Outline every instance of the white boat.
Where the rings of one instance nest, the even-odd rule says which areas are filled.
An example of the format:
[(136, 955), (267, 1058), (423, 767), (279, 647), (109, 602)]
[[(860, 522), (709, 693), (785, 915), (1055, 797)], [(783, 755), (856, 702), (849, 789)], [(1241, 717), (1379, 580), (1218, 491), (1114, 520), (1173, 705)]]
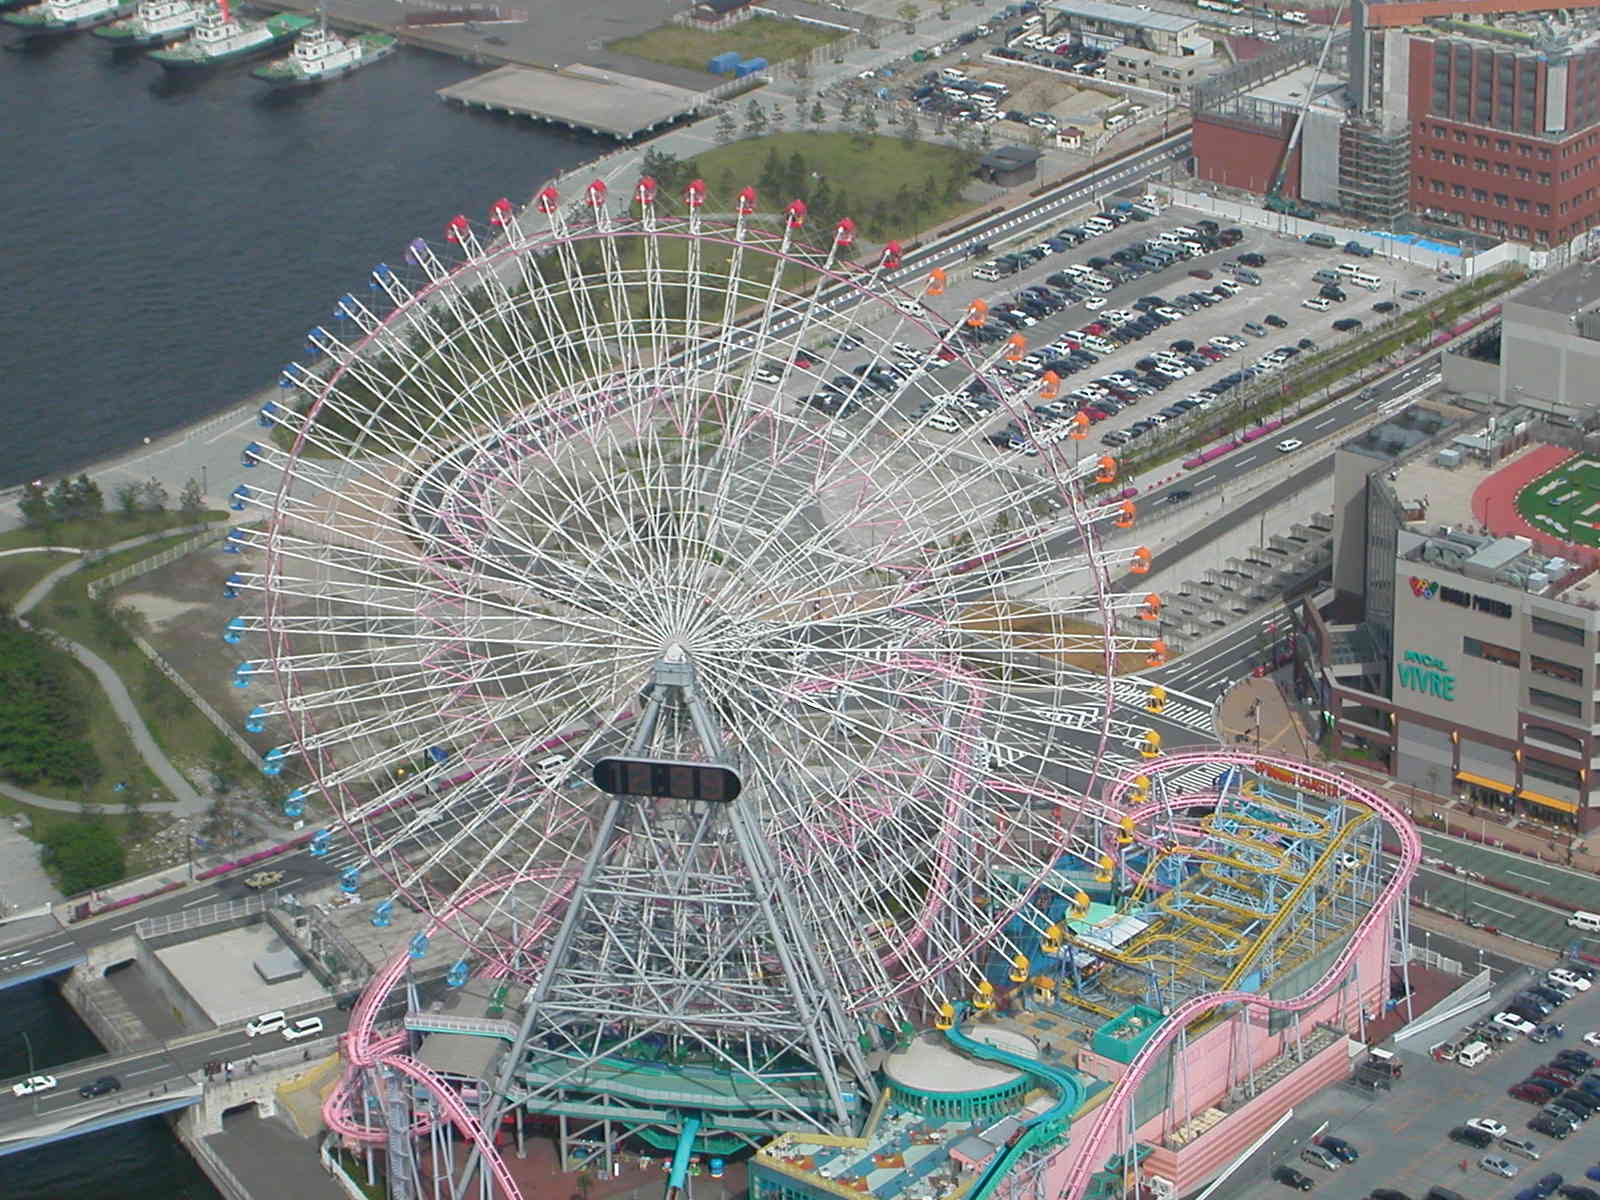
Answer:
[(190, 37), (174, 46), (152, 52), (151, 58), (169, 72), (203, 69), (263, 54), (292, 39), (313, 23), (311, 18), (289, 13), (279, 13), (263, 23), (243, 22), (231, 13), (227, 0), (219, 0), (216, 4), (207, 6), (200, 16)]
[(390, 34), (370, 33), (347, 39), (339, 37), (322, 24), (301, 33), (290, 56), (264, 65), (252, 71), (252, 76), (277, 88), (307, 86), (336, 78), (386, 57), (396, 49), (397, 39)]
[(16, 12), (7, 13), (0, 17), (5, 23), (33, 35), (68, 33), (97, 26), (128, 15), (133, 11), (133, 0), (45, 0), (45, 2)]
[(188, 35), (196, 25), (204, 7), (195, 0), (142, 0), (134, 15), (94, 30), (92, 35), (119, 46), (144, 47), (166, 44)]

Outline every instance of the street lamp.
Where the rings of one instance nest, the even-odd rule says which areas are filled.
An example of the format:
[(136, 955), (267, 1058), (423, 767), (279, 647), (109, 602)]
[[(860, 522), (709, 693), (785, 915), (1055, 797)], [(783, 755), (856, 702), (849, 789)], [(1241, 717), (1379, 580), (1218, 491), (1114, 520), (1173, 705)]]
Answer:
[[(18, 1030), (24, 1042), (28, 1060), (28, 1076), (30, 1080), (37, 1074), (35, 1058), (30, 1036), (26, 1030)], [(33, 1091), (30, 1095), (34, 1115), (38, 1114), (38, 1091)]]

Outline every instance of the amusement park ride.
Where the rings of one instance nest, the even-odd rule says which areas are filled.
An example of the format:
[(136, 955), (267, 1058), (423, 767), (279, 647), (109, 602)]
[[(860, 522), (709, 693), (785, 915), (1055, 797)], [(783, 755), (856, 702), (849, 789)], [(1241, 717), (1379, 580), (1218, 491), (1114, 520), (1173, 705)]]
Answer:
[[(1306, 1054), (1387, 993), (1392, 938), (1404, 939), (1403, 888), (1420, 850), (1402, 815), (1329, 771), (1209, 746), (1167, 752), (1156, 729), (1168, 694), (1119, 705), (1119, 677), (1163, 660), (1159, 597), (1115, 594), (1108, 580), (1149, 569), (1149, 550), (1120, 543), (1135, 516), (1112, 459), (1079, 453), (1079, 435), (1024, 458), (930, 433), (897, 410), (906, 395), (944, 396), (948, 360), (983, 379), (1023, 344), (976, 348), (957, 335), (980, 308), (944, 314), (940, 271), (907, 289), (894, 242), (857, 263), (849, 220), (808, 245), (802, 203), (765, 219), (750, 188), (718, 206), (698, 180), (672, 199), (643, 178), (623, 216), (598, 180), (571, 204), (547, 188), (524, 213), (496, 201), (485, 234), (458, 216), (437, 246), (419, 239), (308, 336), (314, 362), (285, 369), (283, 401), (264, 406), (227, 548), (244, 556), (228, 587), (256, 600), (229, 628), (251, 653), (234, 680), (271, 684), (249, 727), (283, 732), (266, 768), (297, 780), (287, 811), (332, 815), (312, 852), (349, 838), (368, 858), (343, 884), (405, 938), (356, 1006), (326, 1120), (348, 1143), (381, 1149), (391, 1196), (522, 1196), (507, 1139), (553, 1137), (566, 1170), (654, 1159), (669, 1195), (690, 1193), (696, 1171), (744, 1162), (752, 1196), (1086, 1196), (1157, 1179), (1150, 1147), (1214, 1102), (1193, 1051), (1203, 1041), (1222, 1096), (1251, 1091), (1268, 1052)], [(413, 1004), (401, 1025), (379, 1023), (385, 1000), (437, 963), (452, 991), (444, 1012)], [(1161, 1095), (1172, 1113), (1151, 1138), (1146, 1077), (1193, 1059), (1195, 1078)], [(895, 404), (838, 372), (856, 361), (908, 375)], [(830, 416), (799, 393), (852, 399)], [(994, 392), (1019, 414), (1033, 398)]]

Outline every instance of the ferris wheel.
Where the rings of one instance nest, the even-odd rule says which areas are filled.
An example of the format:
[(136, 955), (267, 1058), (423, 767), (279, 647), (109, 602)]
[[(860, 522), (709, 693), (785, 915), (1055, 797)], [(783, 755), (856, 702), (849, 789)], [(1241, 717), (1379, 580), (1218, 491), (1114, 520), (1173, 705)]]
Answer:
[(989, 978), (1049, 925), (1064, 866), (1098, 868), (1113, 820), (1095, 783), (1133, 725), (1115, 715), (1115, 674), (1161, 656), (1154, 598), (1114, 592), (1113, 579), (1148, 568), (1111, 460), (1086, 451), (1080, 434), (1009, 450), (980, 437), (1009, 417), (1026, 429), (1049, 378), (1010, 390), (994, 369), (1024, 354), (1020, 338), (989, 346), (963, 336), (983, 305), (950, 301), (943, 272), (909, 266), (893, 242), (861, 257), (851, 222), (813, 234), (799, 202), (765, 219), (750, 188), (717, 204), (698, 181), (670, 198), (644, 178), (621, 207), (598, 181), (567, 202), (549, 188), (524, 213), (499, 200), (482, 229), (457, 216), (436, 243), (419, 239), (308, 336), (314, 360), (287, 368), (235, 501), (251, 518), (230, 536), (261, 605), (234, 625), (256, 648), (239, 673), (274, 684), (251, 720), (286, 735), (267, 759), (297, 785), (289, 803), (334, 814), (329, 839), (355, 844), (384, 883), (375, 923), (400, 899), (426, 918), (412, 952), (447, 947), (453, 984), (478, 976), (507, 980), (528, 998), (520, 1039), (578, 1068), (666, 1030), (730, 1072), (756, 1079), (801, 1060), (818, 1072), (831, 1101), (796, 1118), (839, 1127), (874, 1038), (984, 994)]

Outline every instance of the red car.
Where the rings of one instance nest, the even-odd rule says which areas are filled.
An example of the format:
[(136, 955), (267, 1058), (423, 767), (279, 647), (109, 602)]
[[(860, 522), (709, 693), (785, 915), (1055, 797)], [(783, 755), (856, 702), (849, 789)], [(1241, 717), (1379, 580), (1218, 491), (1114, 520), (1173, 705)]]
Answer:
[(1523, 1081), (1508, 1089), (1508, 1095), (1516, 1099), (1536, 1104), (1544, 1104), (1554, 1093), (1554, 1089), (1542, 1085), (1536, 1081)]
[(813, 364), (812, 359), (802, 353), (796, 353), (792, 360), (793, 364), (803, 369), (809, 369)]
[(1109, 414), (1098, 408), (1090, 406), (1081, 410), (1089, 419), (1091, 424), (1099, 422), (1107, 418)]
[(1086, 335), (1103, 335), (1107, 330), (1107, 326), (1099, 322), (1092, 322), (1084, 328), (1081, 332)]
[(1531, 1074), (1530, 1078), (1535, 1080), (1542, 1079), (1555, 1081), (1565, 1087), (1572, 1087), (1577, 1083), (1578, 1077), (1567, 1071), (1547, 1065), (1535, 1069)]
[(940, 360), (947, 362), (954, 361), (958, 356), (955, 350), (946, 345), (941, 344), (937, 350), (937, 354)]
[(1220, 351), (1213, 347), (1207, 346), (1202, 346), (1197, 348), (1196, 352), (1209, 361), (1213, 362), (1220, 361), (1224, 356)]

